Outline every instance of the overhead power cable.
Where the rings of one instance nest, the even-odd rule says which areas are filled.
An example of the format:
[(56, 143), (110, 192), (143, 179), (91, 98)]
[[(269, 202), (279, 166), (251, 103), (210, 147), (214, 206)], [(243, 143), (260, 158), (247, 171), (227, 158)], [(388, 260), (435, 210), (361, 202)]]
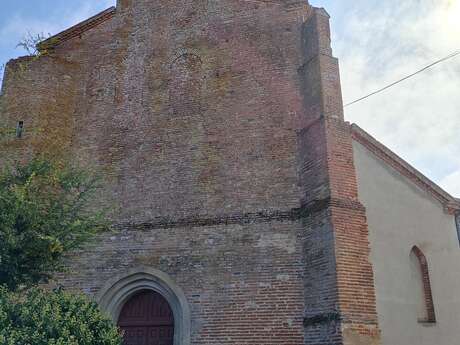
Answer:
[(446, 61), (460, 55), (460, 50), (457, 51), (452, 53), (447, 56), (432, 63), (413, 73), (388, 85), (369, 94), (356, 100), (346, 104), (345, 105), (344, 107), (347, 107), (357, 103), (366, 99), (372, 96), (382, 92), (394, 86), (415, 76), (427, 70), (436, 65)]

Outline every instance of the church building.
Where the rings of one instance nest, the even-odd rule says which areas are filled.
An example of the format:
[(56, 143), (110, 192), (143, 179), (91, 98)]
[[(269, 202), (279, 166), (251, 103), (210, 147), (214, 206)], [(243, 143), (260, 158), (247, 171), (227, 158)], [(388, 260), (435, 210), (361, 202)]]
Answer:
[(69, 270), (57, 277), (57, 282), (72, 291), (80, 291), (94, 298), (124, 331), (125, 345), (454, 345), (460, 343), (460, 202), (357, 126), (344, 121), (338, 60), (332, 54), (328, 12), (301, 0), (118, 0), (117, 5), (40, 43), (40, 56), (15, 59), (7, 64), (0, 102), (0, 122), (19, 131), (0, 144), (0, 160), (25, 159), (41, 153), (70, 158), (76, 163), (102, 174), (104, 187), (93, 201), (93, 207), (110, 208), (114, 229), (69, 258)]

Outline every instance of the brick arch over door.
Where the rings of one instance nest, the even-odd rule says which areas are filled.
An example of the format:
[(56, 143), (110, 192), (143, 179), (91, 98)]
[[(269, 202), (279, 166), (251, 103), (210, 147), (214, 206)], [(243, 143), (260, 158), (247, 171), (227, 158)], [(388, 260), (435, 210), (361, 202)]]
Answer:
[(426, 322), (435, 323), (436, 321), (435, 309), (434, 304), (429, 271), (428, 261), (427, 261), (426, 257), (419, 247), (414, 246), (411, 251), (411, 260), (415, 262), (414, 264), (419, 267), (415, 267), (420, 271), (416, 272), (419, 273), (418, 278), (419, 281), (417, 283), (421, 285), (423, 299), (421, 302), (423, 310), (423, 315), (419, 321), (422, 322)]
[(150, 291), (162, 296), (171, 309), (174, 321), (174, 345), (190, 345), (190, 335), (191, 319), (189, 305), (183, 292), (166, 273), (147, 267), (138, 267), (122, 274), (112, 279), (101, 289), (96, 298), (102, 310), (106, 311), (117, 324), (124, 306), (134, 297), (139, 294), (146, 291)]

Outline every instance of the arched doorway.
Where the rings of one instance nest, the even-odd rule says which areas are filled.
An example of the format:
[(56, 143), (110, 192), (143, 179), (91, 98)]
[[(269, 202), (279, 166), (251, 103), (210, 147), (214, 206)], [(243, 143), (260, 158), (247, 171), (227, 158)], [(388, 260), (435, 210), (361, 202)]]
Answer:
[(173, 279), (164, 272), (145, 266), (138, 266), (114, 276), (106, 282), (95, 297), (101, 309), (107, 313), (115, 322), (119, 322), (122, 309), (134, 296), (144, 291), (153, 291), (158, 293), (166, 300), (174, 315), (174, 345), (191, 345), (191, 312), (185, 295), (181, 288), (175, 283)]
[(126, 302), (121, 310), (117, 325), (124, 331), (124, 345), (173, 345), (174, 341), (174, 317), (170, 306), (165, 298), (160, 294), (152, 290), (142, 290), (134, 295)]

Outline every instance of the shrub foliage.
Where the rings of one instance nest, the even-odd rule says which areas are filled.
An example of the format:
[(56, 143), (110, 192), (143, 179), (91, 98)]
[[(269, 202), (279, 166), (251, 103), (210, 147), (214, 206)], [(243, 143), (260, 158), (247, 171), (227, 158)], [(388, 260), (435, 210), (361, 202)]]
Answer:
[(101, 313), (96, 304), (79, 295), (73, 295), (59, 290), (51, 292), (33, 288), (24, 293), (14, 293), (0, 287), (0, 345), (122, 345), (122, 339), (117, 329), (108, 318)]

